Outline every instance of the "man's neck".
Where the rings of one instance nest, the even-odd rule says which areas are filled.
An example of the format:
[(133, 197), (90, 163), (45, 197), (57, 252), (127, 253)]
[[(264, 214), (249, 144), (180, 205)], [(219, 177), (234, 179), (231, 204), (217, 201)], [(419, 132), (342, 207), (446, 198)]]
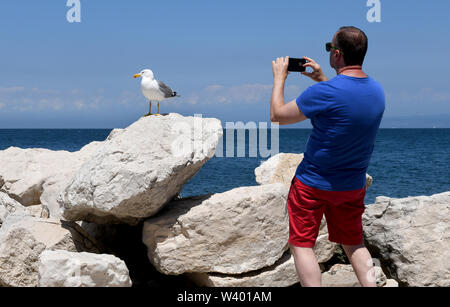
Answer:
[(337, 73), (338, 75), (340, 74), (352, 77), (362, 78), (366, 78), (368, 76), (363, 72), (362, 67), (363, 66), (357, 65), (353, 65), (351, 66), (347, 66), (337, 69)]

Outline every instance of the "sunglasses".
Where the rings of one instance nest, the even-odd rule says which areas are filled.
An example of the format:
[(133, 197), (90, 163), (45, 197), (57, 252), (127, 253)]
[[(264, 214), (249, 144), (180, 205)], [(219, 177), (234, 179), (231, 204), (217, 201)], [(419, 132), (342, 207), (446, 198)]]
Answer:
[[(329, 43), (326, 43), (326, 51), (329, 52), (333, 49), (334, 50), (339, 50), (339, 48), (338, 48), (334, 46), (333, 46), (331, 42), (327, 42)], [(340, 49), (340, 52), (343, 56), (343, 53)]]

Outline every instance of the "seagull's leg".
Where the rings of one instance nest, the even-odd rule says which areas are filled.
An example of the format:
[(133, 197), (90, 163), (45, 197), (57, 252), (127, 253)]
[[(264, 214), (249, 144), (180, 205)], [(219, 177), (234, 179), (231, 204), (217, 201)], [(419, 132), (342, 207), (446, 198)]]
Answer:
[(162, 114), (159, 114), (159, 107), (160, 103), (158, 100), (158, 112), (155, 114), (152, 115), (158, 116)]
[(150, 100), (149, 105), (149, 113), (143, 116), (146, 117), (152, 115), (151, 111), (152, 103)]

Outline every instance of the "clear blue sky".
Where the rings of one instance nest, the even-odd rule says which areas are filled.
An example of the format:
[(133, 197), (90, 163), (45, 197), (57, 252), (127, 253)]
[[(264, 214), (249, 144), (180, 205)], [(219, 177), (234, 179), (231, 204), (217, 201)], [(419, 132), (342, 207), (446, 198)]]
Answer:
[[(384, 85), (387, 95), (387, 107), (382, 127), (450, 127), (450, 40), (449, 1), (445, 0), (382, 0), (382, 23), (369, 23), (366, 18), (367, 11), (366, 0), (220, 1), (203, 0), (157, 1), (140, 0), (126, 1), (105, 1), (81, 0), (81, 23), (68, 23), (66, 1), (2, 0), (0, 6), (0, 128), (105, 128), (126, 127), (148, 111), (148, 103), (140, 92), (140, 83), (131, 77), (145, 67), (152, 69), (157, 79), (162, 80), (180, 93), (182, 97), (161, 103), (161, 113), (175, 112), (185, 115), (200, 113), (205, 117), (215, 117), (224, 121), (269, 122), (269, 109), (272, 81), (271, 61), (278, 56), (311, 57), (321, 64), (328, 78), (336, 74), (329, 66), (324, 45), (341, 25), (352, 25), (362, 28), (369, 37), (369, 51), (366, 58), (365, 71)], [(286, 100), (292, 100), (313, 83), (304, 76), (290, 74), (287, 84)], [(308, 121), (290, 127), (311, 128)]]

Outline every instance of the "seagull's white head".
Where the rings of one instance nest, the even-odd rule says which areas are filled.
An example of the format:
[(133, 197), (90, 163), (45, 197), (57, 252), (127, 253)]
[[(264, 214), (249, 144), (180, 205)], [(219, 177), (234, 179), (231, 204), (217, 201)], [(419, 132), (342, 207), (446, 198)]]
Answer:
[(154, 79), (154, 75), (152, 71), (149, 69), (145, 69), (143, 70), (138, 74), (134, 75), (134, 78), (138, 78), (138, 77)]

